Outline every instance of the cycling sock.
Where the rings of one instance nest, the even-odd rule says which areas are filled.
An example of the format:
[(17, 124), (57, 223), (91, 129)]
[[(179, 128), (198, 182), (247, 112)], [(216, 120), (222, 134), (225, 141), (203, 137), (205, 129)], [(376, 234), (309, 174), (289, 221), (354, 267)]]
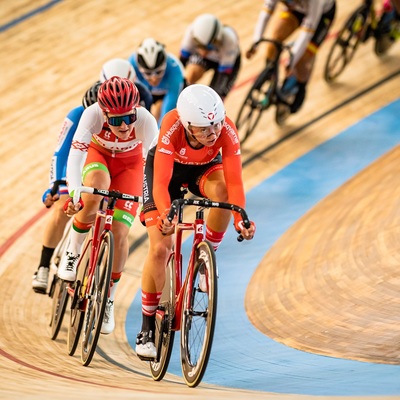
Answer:
[(55, 249), (44, 246), (43, 245), (42, 249), (39, 267), (41, 266), (47, 268), (49, 268), (52, 255), (53, 255)]
[(67, 251), (74, 254), (80, 254), (81, 248), (86, 236), (90, 229), (92, 225), (91, 223), (82, 223), (75, 218), (73, 222), (73, 229), (71, 230), (70, 239), (70, 244), (69, 242)]
[(113, 281), (111, 285), (110, 290), (109, 300), (114, 301), (115, 294), (119, 281)]
[(206, 226), (206, 238), (212, 245), (215, 251), (217, 250), (222, 241), (225, 234), (225, 231), (221, 232), (217, 232)]
[(144, 316), (154, 316), (156, 312), (161, 296), (161, 292), (153, 293), (149, 293), (142, 290), (142, 312)]

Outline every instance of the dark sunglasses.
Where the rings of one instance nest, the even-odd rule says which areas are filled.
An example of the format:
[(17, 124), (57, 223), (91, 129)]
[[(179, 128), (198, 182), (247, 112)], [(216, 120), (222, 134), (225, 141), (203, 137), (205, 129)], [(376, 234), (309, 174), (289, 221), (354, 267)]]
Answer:
[(115, 116), (111, 117), (107, 116), (107, 121), (109, 125), (114, 126), (119, 126), (123, 123), (121, 122), (125, 122), (126, 125), (129, 125), (135, 122), (137, 118), (136, 113), (135, 111), (135, 113), (123, 116)]
[(151, 78), (152, 76), (157, 77), (159, 77), (164, 74), (165, 71), (165, 67), (161, 67), (161, 68), (153, 70), (142, 70), (139, 72), (143, 73), (141, 74), (147, 78)]

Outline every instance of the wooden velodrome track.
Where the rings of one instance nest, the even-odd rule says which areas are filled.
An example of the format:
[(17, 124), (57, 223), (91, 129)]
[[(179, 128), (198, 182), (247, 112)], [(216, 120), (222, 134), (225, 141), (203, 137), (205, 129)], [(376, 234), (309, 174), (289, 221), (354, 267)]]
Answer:
[[(304, 398), (308, 396), (265, 393), (202, 384), (194, 390), (186, 388), (181, 378), (169, 374), (163, 382), (156, 383), (151, 380), (147, 365), (139, 361), (127, 341), (124, 325), (126, 313), (140, 284), (141, 267), (146, 248), (146, 241), (131, 253), (117, 296), (117, 327), (112, 335), (100, 338), (101, 349), (116, 363), (95, 355), (90, 368), (81, 367), (78, 355), (69, 358), (66, 353), (66, 327), (55, 342), (49, 339), (50, 298), (32, 293), (31, 276), (37, 265), (41, 244), (41, 231), (45, 221), (41, 195), (47, 184), (48, 168), (60, 124), (68, 111), (80, 103), (83, 92), (98, 76), (102, 64), (111, 57), (128, 57), (144, 37), (152, 36), (166, 43), (170, 52), (177, 53), (184, 28), (200, 13), (211, 12), (236, 28), (240, 36), (243, 50), (249, 45), (254, 25), (262, 2), (248, 2), (169, 0), (149, 2), (122, 0), (111, 2), (105, 0), (83, 1), (16, 0), (1, 3), (0, 30), (1, 146), (0, 261), (0, 398), (63, 398), (80, 397), (104, 399), (131, 398), (183, 399), (188, 398)], [(400, 257), (399, 150), (398, 146), (315, 207), (288, 230), (265, 256), (251, 281), (245, 301), (250, 321), (262, 332), (277, 341), (298, 349), (335, 357), (397, 365), (400, 360), (400, 288), (399, 272)], [(334, 86), (329, 86), (322, 80), (322, 71), (331, 40), (327, 40), (320, 52), (305, 107), (282, 129), (276, 128), (271, 113), (265, 115), (257, 131), (243, 149), (245, 188), (251, 189), (293, 161), (356, 122), (398, 98), (400, 82), (399, 76), (385, 80), (399, 70), (399, 44), (395, 45), (389, 55), (380, 60), (372, 53), (372, 42), (361, 46), (351, 66)], [(251, 81), (263, 65), (261, 50), (254, 61), (245, 60), (236, 86), (226, 101), (227, 113), (234, 118)], [(334, 33), (354, 7), (353, 2), (339, 0)], [(132, 243), (146, 232), (138, 223), (131, 233)], [(275, 296), (262, 297), (266, 285), (275, 285)], [(305, 128), (281, 142), (282, 136), (307, 123)], [(279, 287), (287, 279), (292, 285)], [(331, 265), (323, 274), (318, 269)], [(28, 14), (50, 4), (36, 14)], [(378, 264), (382, 269), (377, 272), (373, 267)]]

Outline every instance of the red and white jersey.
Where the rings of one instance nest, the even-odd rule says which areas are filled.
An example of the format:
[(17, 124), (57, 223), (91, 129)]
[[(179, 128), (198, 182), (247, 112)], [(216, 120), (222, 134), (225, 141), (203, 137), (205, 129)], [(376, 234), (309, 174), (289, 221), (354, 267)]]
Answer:
[(103, 113), (97, 102), (89, 107), (83, 112), (73, 139), (68, 159), (67, 168), (67, 177), (69, 192), (80, 186), (82, 170), (86, 159), (89, 146), (93, 146), (103, 153), (116, 158), (127, 157), (141, 157), (146, 158), (148, 150), (156, 144), (158, 133), (158, 128), (157, 123), (153, 115), (146, 109), (140, 106), (136, 108), (137, 118), (134, 124), (134, 128), (129, 138), (125, 140), (120, 139), (112, 132), (104, 118)]

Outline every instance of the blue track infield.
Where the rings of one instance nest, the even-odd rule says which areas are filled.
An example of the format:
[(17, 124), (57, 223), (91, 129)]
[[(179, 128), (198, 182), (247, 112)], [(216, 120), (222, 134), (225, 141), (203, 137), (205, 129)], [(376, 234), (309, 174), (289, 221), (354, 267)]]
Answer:
[[(327, 357), (299, 351), (274, 341), (262, 334), (250, 324), (244, 309), (245, 292), (252, 275), (268, 250), (288, 228), (319, 202), (377, 159), (400, 143), (400, 100), (397, 100), (319, 146), (283, 169), (247, 193), (247, 210), (251, 219), (257, 222), (257, 234), (252, 242), (235, 243), (237, 234), (230, 228), (217, 254), (219, 271), (218, 317), (211, 356), (203, 382), (229, 387), (279, 393), (339, 396), (400, 395), (400, 366), (377, 364)], [(134, 349), (136, 335), (141, 327), (141, 300), (139, 291), (127, 313), (126, 332), (130, 344)], [(177, 332), (174, 348), (168, 372), (181, 376), (179, 349), (179, 332)], [(190, 243), (185, 243), (186, 252)]]

